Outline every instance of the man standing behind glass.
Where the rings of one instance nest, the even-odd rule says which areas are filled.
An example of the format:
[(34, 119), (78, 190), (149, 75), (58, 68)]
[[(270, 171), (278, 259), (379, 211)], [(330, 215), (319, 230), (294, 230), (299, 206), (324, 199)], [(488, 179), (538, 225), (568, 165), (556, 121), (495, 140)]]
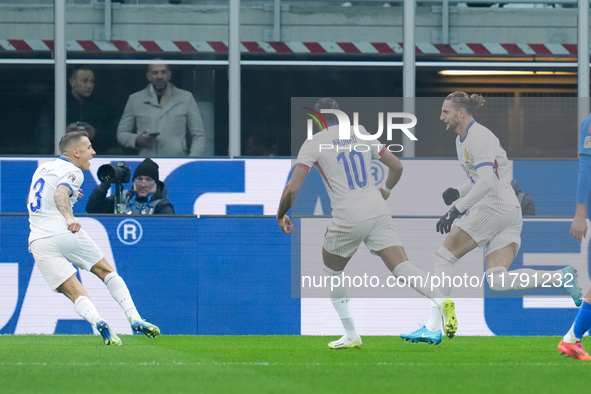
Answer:
[[(98, 155), (119, 155), (124, 153), (117, 143), (116, 131), (117, 121), (115, 113), (109, 104), (93, 95), (95, 84), (95, 76), (93, 70), (88, 65), (78, 65), (72, 71), (68, 80), (70, 88), (66, 97), (66, 132), (86, 131), (93, 146)], [(42, 109), (38, 126), (38, 149), (35, 153), (48, 154), (53, 154), (54, 125), (55, 102), (52, 98)]]
[(189, 92), (178, 88), (169, 82), (171, 77), (171, 72), (167, 64), (150, 64), (146, 76), (150, 83), (145, 89), (130, 95), (126, 105), (117, 130), (117, 139), (122, 146), (139, 149), (140, 156), (147, 157), (184, 157), (188, 156), (197, 157), (203, 156), (205, 140), (204, 128), (200, 113), (193, 95)]

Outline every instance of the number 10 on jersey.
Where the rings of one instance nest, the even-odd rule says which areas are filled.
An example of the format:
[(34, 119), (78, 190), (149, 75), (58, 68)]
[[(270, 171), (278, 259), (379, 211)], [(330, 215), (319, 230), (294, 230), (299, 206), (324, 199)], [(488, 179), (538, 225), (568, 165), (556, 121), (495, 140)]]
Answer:
[(341, 152), (337, 157), (338, 162), (343, 164), (348, 183), (349, 189), (354, 191), (355, 187), (351, 173), (353, 173), (355, 180), (356, 185), (360, 188), (365, 188), (367, 185), (367, 177), (365, 169), (365, 165), (363, 156), (362, 152), (352, 151), (348, 154), (349, 158), (348, 160), (345, 152)]

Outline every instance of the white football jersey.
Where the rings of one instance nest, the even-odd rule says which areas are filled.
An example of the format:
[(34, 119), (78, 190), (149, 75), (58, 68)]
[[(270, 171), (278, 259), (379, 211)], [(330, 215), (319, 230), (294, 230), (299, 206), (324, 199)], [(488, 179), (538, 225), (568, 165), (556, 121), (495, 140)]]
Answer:
[(79, 189), (83, 182), (84, 178), (83, 172), (66, 159), (61, 157), (53, 161), (45, 163), (38, 167), (33, 176), (29, 192), (27, 208), (29, 213), (30, 232), (29, 243), (37, 239), (68, 232), (66, 220), (55, 204), (54, 195), (57, 189), (58, 185), (64, 185), (70, 188), (72, 192), (70, 199), (72, 205), (77, 201)]
[(457, 155), (461, 165), (472, 184), (476, 183), (479, 177), (476, 170), (483, 166), (491, 166), (495, 174), (493, 189), (485, 195), (481, 201), (487, 205), (496, 204), (511, 205), (519, 207), (519, 202), (511, 185), (512, 175), (512, 169), (506, 153), (502, 147), (498, 138), (486, 127), (474, 121), (468, 127), (466, 135), (463, 140), (458, 135), (456, 141)]
[[(383, 154), (386, 147), (377, 140), (367, 141), (358, 139), (351, 129), (351, 140), (338, 140), (338, 125), (332, 125), (313, 136), (312, 140), (307, 140), (302, 146), (298, 155), (296, 166), (300, 166), (308, 170), (315, 165), (322, 178), (331, 201), (332, 215), (336, 222), (352, 223), (384, 215), (390, 215), (388, 207), (381, 194), (375, 186), (371, 169), (372, 159), (379, 159)], [(368, 133), (360, 126), (361, 133)]]

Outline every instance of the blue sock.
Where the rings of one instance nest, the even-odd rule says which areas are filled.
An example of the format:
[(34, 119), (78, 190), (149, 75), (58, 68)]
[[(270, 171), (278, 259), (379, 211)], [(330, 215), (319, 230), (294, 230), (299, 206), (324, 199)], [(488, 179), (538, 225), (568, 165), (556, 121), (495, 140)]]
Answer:
[(582, 338), (587, 331), (591, 328), (591, 304), (584, 301), (578, 313), (574, 323), (574, 334), (576, 338)]

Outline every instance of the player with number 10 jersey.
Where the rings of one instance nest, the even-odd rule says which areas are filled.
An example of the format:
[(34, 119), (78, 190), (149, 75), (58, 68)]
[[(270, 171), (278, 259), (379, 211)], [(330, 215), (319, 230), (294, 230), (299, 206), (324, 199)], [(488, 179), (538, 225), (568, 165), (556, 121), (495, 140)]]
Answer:
[[(328, 125), (304, 143), (300, 150), (292, 175), (282, 194), (276, 221), (284, 233), (291, 234), (293, 227), (287, 213), (295, 201), (302, 185), (312, 166), (316, 166), (322, 177), (331, 200), (333, 219), (326, 232), (322, 252), (324, 273), (333, 279), (341, 274), (363, 241), (372, 253), (378, 255), (395, 277), (401, 278), (419, 293), (430, 298), (440, 309), (443, 325), (448, 335), (453, 335), (457, 329), (454, 303), (450, 298), (444, 299), (439, 291), (429, 288), (426, 282), (426, 274), (409, 261), (385, 200), (402, 175), (403, 167), (399, 159), (376, 140), (359, 140), (352, 128), (348, 139), (339, 139), (339, 123)], [(340, 285), (329, 289), (330, 298), (345, 330), (345, 336), (328, 344), (331, 349), (359, 348), (363, 342), (356, 331), (350, 307), (350, 300), (343, 280)], [(376, 189), (371, 174), (372, 159), (378, 159), (389, 169), (383, 189)], [(315, 104), (316, 114), (321, 116), (318, 110), (329, 109), (339, 109), (338, 104), (332, 98), (322, 98)], [(441, 331), (439, 337), (431, 339), (432, 343), (440, 343)], [(359, 125), (359, 132), (368, 135), (364, 128)]]
[[(316, 166), (322, 178), (331, 201), (332, 215), (335, 222), (345, 222), (352, 223), (384, 215), (391, 215), (386, 202), (374, 184), (371, 169), (372, 160), (381, 158), (387, 148), (378, 141), (361, 141), (355, 135), (352, 128), (350, 132), (351, 138), (346, 140), (339, 140), (339, 127), (336, 123), (321, 132), (315, 134), (312, 139), (306, 141), (301, 148), (297, 160), (297, 165), (309, 171), (312, 166)], [(360, 133), (367, 134), (363, 126), (359, 126)]]

